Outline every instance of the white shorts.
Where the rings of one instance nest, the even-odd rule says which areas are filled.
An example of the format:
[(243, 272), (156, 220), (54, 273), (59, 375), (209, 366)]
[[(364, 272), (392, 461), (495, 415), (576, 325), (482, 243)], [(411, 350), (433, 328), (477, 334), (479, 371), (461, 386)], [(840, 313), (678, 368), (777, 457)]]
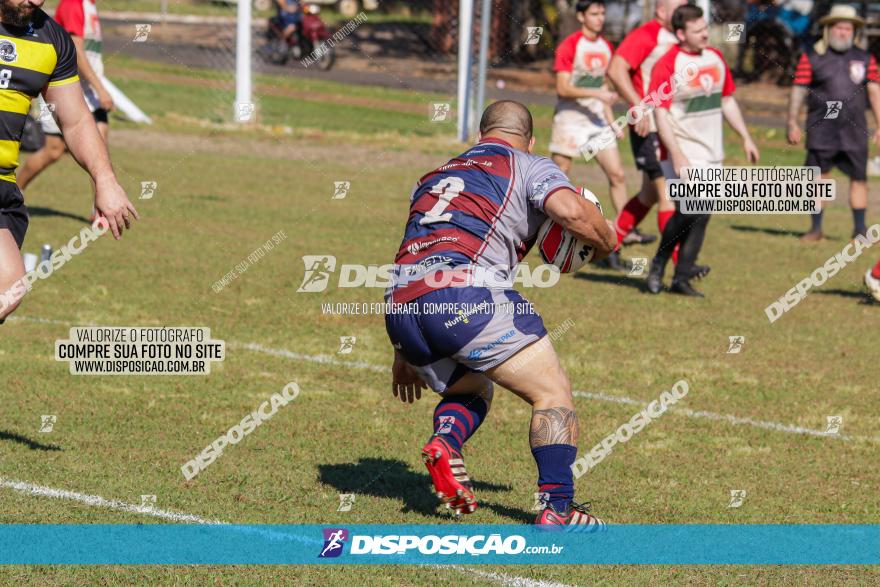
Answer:
[[(675, 174), (671, 159), (661, 160), (660, 165), (665, 179), (679, 179), (678, 175)], [(723, 167), (723, 162), (711, 162), (703, 160), (690, 160), (690, 167), (710, 168), (719, 167)]]
[[(40, 123), (44, 133), (54, 135), (62, 135), (60, 128), (58, 126), (53, 113), (47, 110), (46, 103), (42, 95), (38, 95), (38, 105), (39, 110), (34, 115)], [(89, 111), (93, 113), (100, 108), (100, 104), (95, 94), (90, 87), (83, 85), (83, 90), (85, 101), (89, 109)]]
[[(609, 125), (603, 117), (587, 109), (574, 109), (568, 108), (557, 111), (553, 119), (552, 132), (549, 148), (550, 152), (573, 158), (580, 156), (582, 147), (588, 142), (603, 132)], [(616, 136), (613, 140), (616, 146)]]

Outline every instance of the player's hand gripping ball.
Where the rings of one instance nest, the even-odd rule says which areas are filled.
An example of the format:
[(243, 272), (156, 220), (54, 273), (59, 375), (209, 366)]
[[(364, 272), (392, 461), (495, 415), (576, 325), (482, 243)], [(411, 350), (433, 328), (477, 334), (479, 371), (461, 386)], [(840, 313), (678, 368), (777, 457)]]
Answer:
[[(554, 265), (563, 273), (568, 273), (576, 271), (592, 260), (595, 252), (593, 247), (579, 240), (554, 221), (548, 218), (539, 229), (536, 243), (541, 257), (545, 263)], [(579, 191), (582, 196), (596, 205), (602, 211), (598, 198), (590, 191), (585, 188), (580, 188)]]

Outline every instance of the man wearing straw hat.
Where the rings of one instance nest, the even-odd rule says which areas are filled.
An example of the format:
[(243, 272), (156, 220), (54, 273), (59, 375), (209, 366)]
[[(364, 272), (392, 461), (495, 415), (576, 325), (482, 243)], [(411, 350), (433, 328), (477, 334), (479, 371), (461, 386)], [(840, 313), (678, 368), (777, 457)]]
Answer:
[[(857, 45), (864, 21), (852, 6), (836, 5), (818, 22), (823, 28), (823, 37), (802, 55), (796, 68), (788, 115), (788, 142), (792, 145), (799, 144), (802, 134), (797, 120), (801, 106), (807, 102), (807, 155), (805, 165), (820, 167), (823, 178), (827, 178), (832, 167), (836, 167), (850, 178), (849, 196), (854, 222), (853, 237), (866, 232), (868, 129), (864, 112), (869, 102), (876, 121), (880, 121), (880, 87), (876, 61), (870, 53)], [(800, 238), (808, 243), (823, 240), (821, 211), (812, 216), (812, 228)], [(880, 129), (874, 131), (872, 141), (880, 146)]]

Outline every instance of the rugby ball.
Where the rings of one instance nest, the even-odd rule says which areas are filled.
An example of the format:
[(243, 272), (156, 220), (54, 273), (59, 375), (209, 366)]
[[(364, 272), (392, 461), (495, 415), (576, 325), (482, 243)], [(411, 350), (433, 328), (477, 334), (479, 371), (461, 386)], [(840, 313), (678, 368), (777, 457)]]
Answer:
[[(559, 269), (561, 273), (568, 273), (576, 271), (592, 260), (595, 251), (592, 246), (583, 243), (550, 218), (548, 218), (539, 229), (536, 242), (540, 256), (545, 263), (553, 265)], [(602, 211), (598, 198), (591, 191), (580, 187), (579, 192), (586, 199), (592, 202)]]

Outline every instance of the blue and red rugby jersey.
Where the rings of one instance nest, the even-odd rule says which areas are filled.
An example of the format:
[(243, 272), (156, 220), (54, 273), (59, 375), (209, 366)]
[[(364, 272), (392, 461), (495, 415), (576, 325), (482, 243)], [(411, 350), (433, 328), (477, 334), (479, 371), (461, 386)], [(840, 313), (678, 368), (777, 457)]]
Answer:
[[(498, 138), (488, 138), (421, 178), (411, 196), (410, 212), (403, 239), (395, 260), (394, 282), (388, 300), (392, 303), (406, 303), (430, 291), (447, 287), (472, 285), (475, 268), (492, 268), (493, 279), (512, 282), (514, 268), (531, 248), (539, 228), (547, 217), (544, 211), (545, 200), (560, 189), (576, 190), (560, 168), (548, 158), (519, 151)], [(452, 271), (453, 279), (438, 279), (437, 271)]]

